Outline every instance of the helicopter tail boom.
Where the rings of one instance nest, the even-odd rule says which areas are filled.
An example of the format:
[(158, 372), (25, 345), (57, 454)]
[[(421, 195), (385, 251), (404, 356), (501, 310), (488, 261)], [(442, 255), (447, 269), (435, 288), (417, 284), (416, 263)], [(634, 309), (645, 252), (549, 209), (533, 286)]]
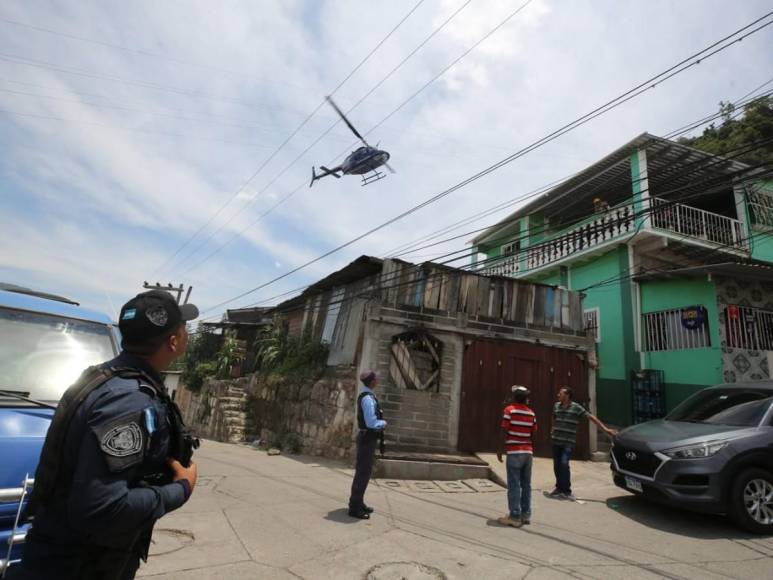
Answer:
[(332, 175), (335, 177), (340, 179), (341, 175), (337, 173), (341, 170), (338, 167), (331, 170), (324, 166), (319, 166), (323, 173), (317, 174), (315, 168), (316, 167), (312, 167), (312, 178), (309, 187), (312, 187), (314, 182), (328, 175)]

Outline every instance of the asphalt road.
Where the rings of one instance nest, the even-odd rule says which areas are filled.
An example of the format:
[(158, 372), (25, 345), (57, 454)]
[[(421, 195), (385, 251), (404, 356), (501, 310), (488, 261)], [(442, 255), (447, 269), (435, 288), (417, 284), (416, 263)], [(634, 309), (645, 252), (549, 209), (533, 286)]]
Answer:
[(372, 484), (365, 499), (377, 510), (369, 522), (350, 519), (345, 510), (352, 471), (336, 463), (308, 457), (270, 456), (248, 447), (205, 441), (196, 456), (201, 479), (187, 505), (158, 522), (150, 559), (140, 570), (140, 577), (182, 580), (219, 579), (329, 579), (418, 580), (443, 578), (485, 580), (529, 578), (678, 579), (773, 578), (773, 538), (753, 536), (736, 529), (721, 517), (694, 515), (649, 504), (611, 486), (606, 464), (573, 463), (575, 493), (585, 501), (574, 503), (544, 498), (540, 490), (550, 487), (550, 466), (546, 460), (537, 461), (534, 477), (533, 524), (520, 529), (501, 527), (495, 520), (506, 512), (505, 490), (474, 492), (417, 491), (409, 485)]

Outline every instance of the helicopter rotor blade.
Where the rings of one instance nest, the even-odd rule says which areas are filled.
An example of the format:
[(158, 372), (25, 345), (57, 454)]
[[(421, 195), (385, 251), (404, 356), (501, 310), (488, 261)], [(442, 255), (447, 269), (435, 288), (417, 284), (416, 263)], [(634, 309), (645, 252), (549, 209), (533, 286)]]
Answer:
[(331, 96), (326, 96), (325, 98), (338, 114), (357, 138), (361, 140), (365, 145), (369, 147), (369, 145), (362, 135), (358, 132), (345, 115), (333, 100)]
[(393, 174), (395, 174), (397, 173), (388, 163), (384, 163), (385, 167)]

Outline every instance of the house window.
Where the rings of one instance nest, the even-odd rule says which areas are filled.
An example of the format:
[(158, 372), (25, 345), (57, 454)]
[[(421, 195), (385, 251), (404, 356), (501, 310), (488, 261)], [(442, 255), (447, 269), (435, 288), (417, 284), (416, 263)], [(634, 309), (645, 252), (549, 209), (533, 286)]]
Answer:
[(507, 244), (506, 244), (501, 247), (501, 255), (506, 256), (516, 254), (520, 252), (520, 240), (516, 240)]
[(642, 328), (644, 336), (643, 351), (658, 351), (681, 350), (711, 346), (710, 339), (709, 325), (706, 309), (702, 306), (692, 306), (694, 307), (667, 310), (644, 314)]
[(751, 350), (760, 350), (773, 351), (773, 312), (756, 308), (733, 305), (724, 305), (723, 310), (726, 332), (727, 347)]
[(600, 327), (600, 312), (599, 308), (594, 308), (590, 309), (583, 310), (584, 328), (588, 336), (593, 336), (596, 342), (600, 342), (601, 338)]
[(773, 193), (766, 192), (758, 187), (748, 191), (748, 202), (749, 212), (752, 224), (758, 226), (773, 227)]

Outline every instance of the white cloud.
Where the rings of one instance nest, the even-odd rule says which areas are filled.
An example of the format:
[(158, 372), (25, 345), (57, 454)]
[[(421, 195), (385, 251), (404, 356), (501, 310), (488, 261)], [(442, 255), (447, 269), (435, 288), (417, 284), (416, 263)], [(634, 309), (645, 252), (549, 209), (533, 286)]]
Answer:
[[(623, 4), (612, 0), (565, 3), (536, 0), (417, 98), (367, 136), (389, 151), (398, 173), (363, 189), (357, 177), (327, 178), (308, 189), (311, 168), (345, 155), (354, 138), (341, 123), (296, 163), (289, 164), (336, 119), (326, 105), (249, 184), (244, 183), (290, 133), (407, 12), (409, 4), (344, 2), (253, 3), (249, 2), (122, 2), (34, 3), (12, 0), (0, 6), (0, 16), (131, 49), (117, 50), (0, 22), (0, 110), (0, 127), (1, 231), (0, 256), (3, 276), (25, 277), (53, 292), (66, 287), (107, 310), (106, 290), (118, 303), (150, 275), (194, 284), (196, 300), (205, 308), (261, 284), (366, 231), (522, 147), (765, 12), (763, 0), (741, 3), (730, 12), (720, 0)], [(237, 303), (255, 301), (321, 277), (362, 253), (377, 254), (584, 167), (644, 130), (663, 132), (712, 111), (719, 100), (736, 97), (760, 83), (772, 34), (765, 31), (636, 100), (429, 207), (296, 274)], [(371, 128), (520, 4), (503, 0), (476, 0), (349, 115), (363, 133)], [(426, 2), (335, 95), (346, 110), (371, 89), (463, 1)], [(212, 217), (241, 188), (233, 203), (158, 273), (153, 272)], [(8, 53), (54, 66), (27, 66), (1, 59)], [(259, 221), (256, 217), (296, 190), (295, 195)], [(185, 272), (233, 237), (234, 241), (192, 271)], [(461, 246), (461, 240), (437, 248), (438, 252)]]

